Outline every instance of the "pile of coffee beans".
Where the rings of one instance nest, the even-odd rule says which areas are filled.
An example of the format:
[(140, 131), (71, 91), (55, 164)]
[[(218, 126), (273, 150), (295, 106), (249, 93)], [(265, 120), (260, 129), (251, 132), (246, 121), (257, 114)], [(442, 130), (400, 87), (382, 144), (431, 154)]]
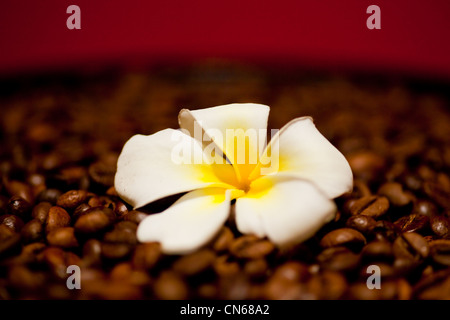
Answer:
[[(98, 75), (60, 75), (3, 80), (1, 96), (0, 139), (0, 299), (450, 299), (450, 110), (447, 86), (387, 77), (319, 75), (293, 71), (283, 73), (215, 61), (184, 68), (163, 68), (149, 72), (117, 72)], [(228, 221), (213, 241), (198, 251), (182, 256), (162, 254), (159, 243), (139, 243), (136, 238), (136, 227), (148, 215), (162, 210), (176, 199), (170, 198), (150, 205), (139, 211), (134, 210), (117, 195), (113, 185), (117, 158), (124, 143), (135, 133), (150, 134), (168, 127), (177, 128), (177, 113), (182, 108), (196, 109), (234, 102), (254, 102), (271, 105), (269, 127), (278, 129), (295, 117), (308, 115), (313, 117), (318, 128), (348, 159), (354, 174), (354, 190), (335, 200), (338, 208), (336, 218), (303, 244), (278, 249), (269, 239), (239, 234), (233, 220)], [(80, 289), (68, 289), (68, 266), (80, 266)], [(376, 283), (370, 276), (379, 274), (379, 289), (367, 285)]]

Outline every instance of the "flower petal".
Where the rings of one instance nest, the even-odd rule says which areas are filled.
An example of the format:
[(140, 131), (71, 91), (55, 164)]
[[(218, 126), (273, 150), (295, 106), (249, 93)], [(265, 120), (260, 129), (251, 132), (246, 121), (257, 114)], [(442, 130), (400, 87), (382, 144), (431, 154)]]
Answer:
[(119, 157), (115, 179), (115, 187), (119, 195), (135, 208), (141, 207), (151, 202), (171, 195), (209, 186), (219, 186), (229, 188), (228, 184), (218, 178), (234, 176), (233, 170), (229, 164), (208, 165), (206, 160), (203, 156), (203, 152), (199, 143), (179, 130), (165, 129), (149, 136), (135, 135), (126, 143)]
[(248, 103), (236, 103), (192, 111), (185, 109), (181, 110), (179, 114), (179, 121), (180, 127), (190, 132), (191, 136), (205, 144), (204, 136), (213, 141), (227, 158), (229, 162), (233, 164), (239, 179), (246, 179), (250, 173), (256, 166), (266, 144), (266, 134), (268, 117), (270, 109), (267, 105)]
[(299, 179), (291, 179), (273, 176), (266, 176), (253, 181), (249, 192), (236, 200), (236, 223), (239, 231), (248, 234), (254, 234), (261, 237), (266, 236), (279, 245), (298, 243), (307, 239), (320, 229), (323, 225), (333, 219), (336, 209), (334, 202), (330, 200), (310, 182)]
[(264, 175), (276, 173), (278, 175), (301, 178), (311, 181), (329, 197), (334, 198), (346, 192), (351, 191), (353, 184), (353, 177), (351, 169), (347, 161), (340, 151), (338, 150), (318, 131), (310, 117), (303, 117), (292, 120), (281, 129), (271, 140), (260, 160), (260, 163), (249, 176), (254, 179), (260, 175)]
[(137, 231), (137, 237), (140, 242), (149, 242), (156, 241), (161, 243), (163, 252), (170, 254), (181, 254), (188, 253), (197, 249), (205, 244), (212, 239), (228, 218), (230, 210), (230, 190), (226, 190), (221, 188), (209, 188), (192, 191), (182, 197), (166, 210), (160, 213), (151, 215), (144, 219), (139, 225)]

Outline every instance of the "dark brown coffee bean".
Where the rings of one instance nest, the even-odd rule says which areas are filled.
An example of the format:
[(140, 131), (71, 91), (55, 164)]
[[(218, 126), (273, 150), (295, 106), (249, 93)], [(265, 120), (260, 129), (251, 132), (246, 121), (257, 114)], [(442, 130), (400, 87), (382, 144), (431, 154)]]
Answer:
[(389, 202), (387, 198), (383, 197), (378, 197), (360, 212), (361, 216), (362, 215), (370, 216), (376, 219), (377, 218), (382, 216), (388, 211), (389, 207)]
[(114, 230), (106, 233), (103, 239), (106, 242), (120, 243), (124, 243), (132, 245), (135, 245), (137, 242), (136, 233), (136, 229), (125, 228), (118, 226), (120, 227), (115, 227)]
[(148, 216), (146, 213), (134, 210), (133, 210), (131, 211), (130, 211), (123, 216), (122, 215), (123, 220), (127, 221), (131, 221), (136, 223), (137, 224), (138, 224)]
[(134, 267), (139, 269), (148, 270), (152, 269), (158, 262), (162, 256), (161, 245), (156, 242), (146, 243), (137, 245), (134, 252), (132, 259), (132, 263)]
[(306, 288), (304, 284), (293, 282), (280, 281), (272, 276), (265, 284), (263, 288), (263, 295), (264, 299), (273, 300), (288, 300), (309, 299), (317, 298), (308, 293)]
[(57, 205), (66, 209), (74, 209), (82, 203), (86, 201), (88, 194), (85, 190), (72, 190), (63, 194), (59, 197), (57, 201)]
[[(0, 229), (0, 258), (7, 256), (19, 251), (20, 249), (20, 242), (21, 238), (20, 234), (16, 233), (9, 228), (4, 225), (0, 225), (0, 227), (2, 227), (9, 230), (10, 231), (4, 232)], [(5, 236), (6, 232), (11, 232), (11, 235)]]
[(16, 233), (14, 230), (7, 226), (3, 224), (0, 224), (0, 241), (10, 237)]
[(124, 217), (127, 213), (128, 215), (128, 209), (127, 207), (122, 201), (118, 200), (114, 202), (114, 207), (113, 209), (115, 213), (118, 217)]
[(151, 280), (149, 276), (145, 271), (141, 270), (134, 270), (132, 264), (128, 262), (123, 262), (118, 264), (111, 270), (110, 275), (110, 279), (114, 281), (119, 281), (131, 284), (137, 286), (143, 286), (148, 285)]
[(70, 226), (71, 219), (67, 211), (62, 208), (57, 206), (52, 206), (49, 210), (45, 226), (45, 230), (47, 234), (48, 233), (58, 228)]
[(214, 250), (218, 252), (222, 252), (228, 250), (234, 238), (234, 236), (230, 229), (228, 227), (224, 226), (219, 232), (219, 233), (214, 241), (212, 246)]
[(393, 182), (389, 182), (382, 185), (378, 191), (378, 195), (384, 196), (388, 199), (390, 204), (394, 205), (399, 207), (407, 205), (412, 202), (413, 198), (412, 194), (403, 190), (403, 186), (399, 183)]
[(385, 214), (389, 208), (389, 203), (388, 199), (384, 197), (372, 196), (367, 196), (362, 198), (354, 200), (352, 203), (347, 204), (348, 208), (347, 210), (353, 215), (361, 215), (370, 216), (374, 218), (377, 218)]
[(86, 234), (99, 232), (104, 230), (109, 227), (112, 223), (110, 217), (106, 214), (104, 210), (100, 209), (95, 209), (79, 217), (74, 226), (76, 231), (82, 233)]
[(347, 227), (352, 228), (362, 233), (367, 235), (369, 233), (373, 230), (376, 224), (376, 222), (372, 217), (368, 216), (358, 215), (354, 215), (356, 216), (351, 216), (347, 219), (346, 224)]
[(433, 216), (438, 214), (438, 210), (435, 204), (429, 201), (425, 200), (420, 200), (415, 203), (414, 207), (413, 212), (419, 214), (426, 216), (430, 218)]
[(154, 286), (154, 293), (157, 299), (166, 300), (183, 300), (188, 298), (189, 289), (186, 284), (179, 275), (178, 276), (175, 272), (165, 271), (156, 279)]
[(273, 243), (267, 240), (264, 240), (252, 235), (246, 235), (238, 238), (233, 241), (230, 246), (230, 253), (234, 256), (238, 258), (242, 258), (253, 259), (262, 258), (268, 255), (274, 251), (275, 247)]
[(307, 287), (312, 296), (322, 300), (334, 300), (342, 298), (348, 287), (347, 282), (345, 278), (341, 273), (329, 270), (325, 270), (319, 274), (314, 275), (307, 283)]
[(9, 200), (8, 204), (8, 208), (7, 212), (10, 214), (18, 215), (18, 216), (23, 218), (27, 217), (32, 208), (31, 204), (27, 201), (24, 199), (20, 197), (14, 196)]
[(420, 260), (426, 258), (429, 254), (429, 246), (426, 240), (420, 235), (416, 233), (413, 232), (409, 233), (404, 233), (395, 240), (393, 245), (393, 249), (395, 256), (399, 258), (403, 258), (411, 260)]
[(375, 226), (372, 232), (377, 240), (381, 240), (392, 241), (396, 239), (397, 235), (395, 226), (392, 222), (384, 220), (381, 220), (376, 222)]
[(41, 241), (44, 239), (44, 227), (42, 223), (38, 220), (34, 219), (29, 221), (29, 222), (25, 224), (21, 231), (22, 239), (24, 243), (36, 242)]
[(235, 261), (231, 259), (228, 255), (223, 255), (218, 257), (217, 257), (215, 261), (214, 262), (213, 267), (216, 274), (220, 277), (227, 278), (235, 276), (239, 273), (240, 269), (239, 264)]
[(50, 245), (56, 246), (64, 248), (71, 248), (78, 247), (78, 242), (75, 236), (74, 232), (74, 228), (70, 227), (64, 227), (56, 229), (55, 229), (47, 234), (47, 240)]
[(321, 248), (326, 248), (338, 246), (348, 246), (357, 248), (361, 248), (366, 242), (365, 238), (360, 232), (350, 228), (341, 228), (332, 231), (328, 233), (321, 239), (320, 244)]
[(6, 188), (10, 196), (16, 198), (21, 198), (27, 202), (28, 204), (32, 204), (34, 202), (34, 198), (32, 190), (30, 186), (22, 182), (18, 181), (8, 181), (5, 185)]
[(67, 274), (67, 265), (68, 267), (66, 254), (61, 248), (55, 247), (48, 247), (42, 251), (41, 255), (44, 262), (48, 267), (52, 274), (56, 277), (60, 279), (66, 279), (68, 275)]
[(32, 218), (36, 219), (44, 223), (47, 221), (48, 213), (52, 205), (50, 202), (40, 202), (33, 208), (32, 213)]
[(97, 183), (106, 186), (114, 186), (114, 178), (117, 168), (116, 166), (117, 162), (117, 155), (111, 154), (104, 157), (98, 161), (90, 165), (88, 170), (90, 178)]
[(438, 240), (434, 240), (429, 243), (430, 249), (430, 254), (434, 262), (441, 266), (449, 267), (450, 265), (450, 240), (444, 239), (440, 239)]
[(102, 245), (102, 256), (107, 259), (115, 260), (124, 259), (128, 257), (132, 252), (132, 246), (128, 244), (120, 243), (115, 243), (103, 242)]
[(430, 181), (425, 181), (423, 185), (423, 190), (427, 196), (428, 196), (433, 200), (440, 206), (444, 208), (450, 208), (450, 192), (446, 190), (443, 186), (437, 183)]
[(267, 262), (266, 259), (253, 259), (255, 260), (250, 260), (245, 263), (243, 269), (244, 273), (251, 279), (261, 279), (267, 275), (268, 273), (269, 267)]
[(423, 183), (422, 179), (418, 175), (410, 173), (403, 177), (403, 181), (406, 187), (411, 190), (414, 191), (419, 191), (422, 187), (422, 183)]
[(349, 155), (347, 159), (351, 167), (355, 177), (365, 181), (370, 180), (375, 178), (384, 170), (385, 166), (385, 159), (376, 153), (369, 151), (360, 152)]
[(211, 267), (215, 259), (215, 255), (214, 252), (208, 249), (203, 249), (193, 253), (183, 256), (176, 261), (173, 265), (173, 270), (183, 275), (188, 276), (192, 276), (203, 272)]
[(88, 267), (100, 267), (101, 265), (101, 258), (102, 256), (101, 251), (102, 247), (100, 241), (96, 239), (90, 239), (84, 244), (83, 249), (83, 264)]
[(360, 256), (352, 252), (348, 249), (344, 247), (330, 247), (321, 252), (316, 258), (321, 268), (329, 270), (344, 272), (350, 272), (354, 270), (359, 266)]
[(6, 225), (6, 226), (10, 228), (16, 232), (20, 232), (24, 224), (23, 220), (18, 216), (9, 214), (4, 215), (0, 216), (0, 224)]
[(62, 192), (60, 190), (51, 188), (50, 189), (46, 189), (39, 193), (38, 198), (37, 200), (40, 202), (48, 202), (52, 204), (52, 205), (56, 205), (57, 200), (62, 194)]
[(363, 248), (363, 249), (361, 253), (364, 259), (373, 261), (392, 260), (393, 258), (393, 251), (391, 243), (387, 241), (373, 241), (369, 243)]
[(435, 215), (431, 218), (430, 222), (433, 233), (442, 238), (450, 238), (450, 220), (445, 216), (439, 215)]
[(73, 211), (72, 218), (75, 220), (73, 221), (77, 221), (79, 217), (90, 211), (92, 208), (91, 206), (85, 203), (83, 203), (81, 204), (75, 208), (74, 213)]
[(396, 222), (395, 220), (394, 225), (399, 233), (408, 232), (416, 232), (421, 231), (425, 229), (429, 226), (429, 219), (427, 216), (415, 213), (399, 218)]
[(41, 290), (45, 287), (45, 282), (46, 278), (44, 274), (40, 272), (34, 272), (26, 267), (22, 265), (15, 265), (9, 270), (8, 275), (9, 282), (11, 286), (17, 289), (26, 291), (31, 292)]
[(273, 277), (281, 281), (298, 282), (304, 282), (309, 276), (308, 267), (304, 264), (300, 262), (296, 261), (290, 261), (284, 263), (276, 268), (275, 273), (274, 271)]

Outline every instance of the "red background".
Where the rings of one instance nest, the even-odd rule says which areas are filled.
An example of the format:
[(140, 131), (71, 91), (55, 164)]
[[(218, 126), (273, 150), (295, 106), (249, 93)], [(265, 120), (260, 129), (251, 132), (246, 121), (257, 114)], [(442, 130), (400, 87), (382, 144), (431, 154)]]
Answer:
[[(403, 0), (311, 0), (245, 1), (231, 0), (225, 1), (211, 0), (167, 1), (121, 0), (44, 0), (36, 1), (14, 0), (2, 0), (0, 7), (0, 74), (15, 74), (23, 72), (37, 72), (86, 66), (90, 68), (112, 65), (137, 65), (160, 62), (189, 61), (213, 57), (289, 65), (293, 64), (310, 68), (331, 68), (376, 71), (390, 70), (413, 75), (450, 79), (450, 0), (419, 1)], [(81, 30), (68, 30), (66, 26), (66, 9), (71, 3), (81, 7)], [(371, 3), (381, 7), (381, 30), (369, 30), (366, 26), (366, 9)]]

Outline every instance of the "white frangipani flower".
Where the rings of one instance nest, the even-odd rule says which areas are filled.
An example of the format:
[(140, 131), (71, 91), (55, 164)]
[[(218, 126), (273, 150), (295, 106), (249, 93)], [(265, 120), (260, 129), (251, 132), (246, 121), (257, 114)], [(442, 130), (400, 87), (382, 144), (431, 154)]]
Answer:
[[(229, 217), (231, 201), (235, 200), (235, 219), (238, 230), (244, 234), (254, 234), (261, 237), (266, 236), (278, 245), (298, 243), (309, 238), (324, 224), (333, 219), (336, 209), (333, 198), (351, 190), (353, 181), (351, 169), (345, 158), (316, 128), (311, 118), (305, 117), (294, 119), (283, 127), (266, 146), (266, 135), (256, 140), (250, 137), (251, 130), (266, 130), (269, 111), (269, 106), (257, 104), (232, 104), (193, 111), (182, 109), (179, 115), (180, 130), (166, 129), (148, 136), (135, 135), (125, 145), (119, 158), (115, 180), (115, 187), (119, 195), (136, 209), (164, 197), (187, 192), (165, 211), (150, 215), (140, 223), (137, 232), (138, 240), (142, 242), (159, 241), (165, 254), (181, 254), (191, 252), (208, 243), (216, 234)], [(180, 150), (188, 151), (190, 161), (174, 161)], [(200, 125), (200, 136), (195, 128)]]

